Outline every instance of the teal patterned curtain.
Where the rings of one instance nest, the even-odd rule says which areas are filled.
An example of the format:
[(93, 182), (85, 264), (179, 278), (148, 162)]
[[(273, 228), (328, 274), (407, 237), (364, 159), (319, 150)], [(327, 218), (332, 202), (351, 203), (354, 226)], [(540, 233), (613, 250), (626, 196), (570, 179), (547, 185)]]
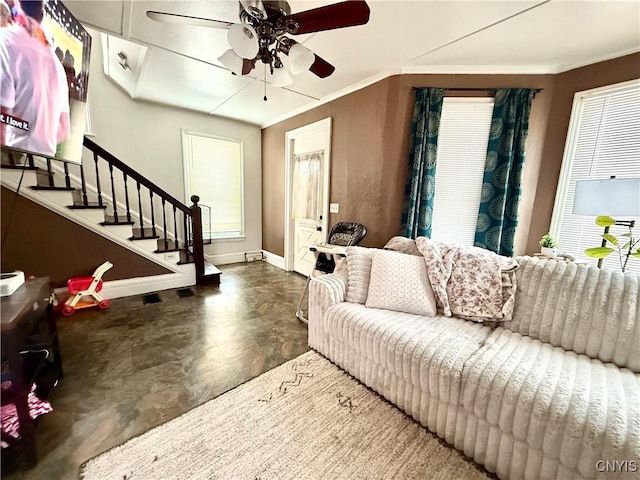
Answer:
[(405, 190), (405, 198), (402, 217), (402, 223), (403, 235), (409, 238), (420, 236), (430, 237), (435, 185), (435, 177), (438, 133), (443, 100), (446, 90), (441, 88), (417, 88), (415, 104), (411, 128), (410, 145), (410, 151), (408, 161), (408, 175)]
[(521, 194), (521, 179), (525, 158), (525, 148), (528, 131), (528, 122), (532, 100), (535, 91), (531, 89), (497, 89), (496, 94), (483, 180), (482, 192), (475, 237), (475, 245), (506, 256), (513, 256), (513, 250), (517, 219), (518, 206)]

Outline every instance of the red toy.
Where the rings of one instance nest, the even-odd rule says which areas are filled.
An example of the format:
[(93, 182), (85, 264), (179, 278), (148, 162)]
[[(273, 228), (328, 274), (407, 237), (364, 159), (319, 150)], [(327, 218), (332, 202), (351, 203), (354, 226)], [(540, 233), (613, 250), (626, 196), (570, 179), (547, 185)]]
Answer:
[[(75, 277), (68, 280), (67, 285), (68, 290), (71, 295), (65, 303), (62, 309), (63, 315), (70, 316), (78, 309), (97, 306), (102, 309), (109, 308), (110, 304), (109, 300), (103, 298), (98, 292), (100, 292), (103, 284), (102, 277), (104, 273), (113, 267), (112, 263), (108, 261), (98, 267), (91, 277)], [(88, 300), (82, 297), (90, 297)]]

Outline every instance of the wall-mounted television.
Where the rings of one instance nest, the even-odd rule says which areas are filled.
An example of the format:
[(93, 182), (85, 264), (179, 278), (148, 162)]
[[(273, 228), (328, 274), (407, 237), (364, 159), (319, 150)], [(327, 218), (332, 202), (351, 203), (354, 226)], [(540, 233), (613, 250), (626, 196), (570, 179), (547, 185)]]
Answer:
[(12, 147), (38, 154), (52, 156), (81, 163), (83, 137), (85, 132), (91, 37), (60, 0), (0, 0), (0, 9), (2, 13), (0, 29), (0, 143), (5, 146)]

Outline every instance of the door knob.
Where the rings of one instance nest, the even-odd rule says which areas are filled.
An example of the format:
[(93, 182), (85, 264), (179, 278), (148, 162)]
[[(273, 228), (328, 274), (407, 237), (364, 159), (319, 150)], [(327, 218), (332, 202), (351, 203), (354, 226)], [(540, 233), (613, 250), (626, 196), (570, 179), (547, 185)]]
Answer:
[(322, 231), (322, 227), (321, 226), (317, 226), (316, 229), (316, 230), (320, 232)]

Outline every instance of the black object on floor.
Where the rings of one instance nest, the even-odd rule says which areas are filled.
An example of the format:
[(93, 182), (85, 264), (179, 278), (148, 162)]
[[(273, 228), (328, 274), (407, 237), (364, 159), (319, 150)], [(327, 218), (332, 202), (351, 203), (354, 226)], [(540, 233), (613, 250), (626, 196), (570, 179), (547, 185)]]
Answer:
[(143, 295), (142, 300), (143, 300), (143, 304), (158, 303), (162, 301), (158, 294), (156, 293), (153, 293), (149, 294)]
[(177, 295), (181, 298), (190, 297), (194, 296), (195, 294), (192, 289), (188, 288), (184, 288), (186, 289), (180, 289), (176, 291)]

